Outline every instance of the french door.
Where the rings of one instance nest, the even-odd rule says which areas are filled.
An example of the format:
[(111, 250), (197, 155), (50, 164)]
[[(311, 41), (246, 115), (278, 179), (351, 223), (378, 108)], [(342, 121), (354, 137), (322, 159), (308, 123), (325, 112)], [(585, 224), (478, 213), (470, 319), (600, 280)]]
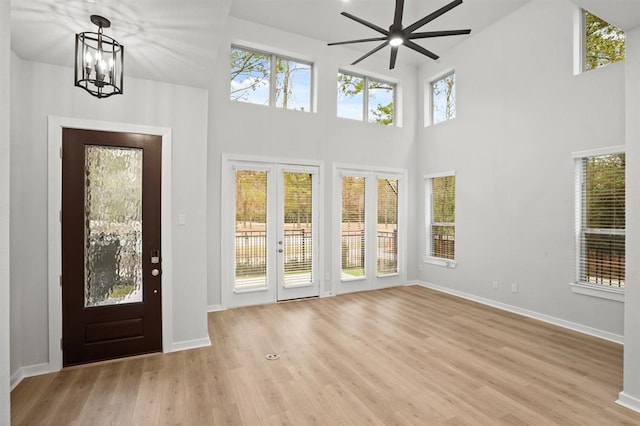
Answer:
[(225, 183), (227, 194), (233, 194), (233, 202), (225, 204), (223, 215), (225, 223), (223, 229), (229, 234), (224, 237), (222, 250), (226, 257), (223, 290), (225, 306), (242, 306), (318, 296), (320, 279), (318, 274), (319, 166), (233, 161), (225, 166)]
[(62, 179), (62, 278), (63, 362), (65, 366), (162, 350), (161, 271), (161, 160), (162, 140), (160, 136), (64, 128), (63, 132)]
[(337, 208), (334, 212), (334, 277), (338, 277), (336, 289), (337, 294), (377, 289), (406, 283), (405, 250), (406, 220), (405, 194), (406, 190), (406, 172), (399, 170), (373, 170), (365, 168), (348, 168), (336, 167), (334, 174), (334, 204)]

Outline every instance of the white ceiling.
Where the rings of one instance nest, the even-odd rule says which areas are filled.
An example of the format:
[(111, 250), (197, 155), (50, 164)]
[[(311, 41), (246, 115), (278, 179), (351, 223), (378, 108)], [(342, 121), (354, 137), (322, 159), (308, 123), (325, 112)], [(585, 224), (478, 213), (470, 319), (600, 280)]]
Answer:
[[(294, 33), (329, 42), (333, 42), (380, 36), (377, 32), (341, 15), (345, 11), (385, 29), (389, 28), (394, 18), (395, 0), (233, 0), (230, 15), (250, 21), (272, 27), (282, 28)], [(482, 29), (517, 9), (530, 0), (464, 0), (463, 4), (457, 7), (421, 28), (420, 31), (463, 29), (472, 29), (472, 34)], [(453, 0), (405, 0), (403, 19), (403, 25), (407, 26), (451, 2)], [(463, 35), (416, 41), (421, 45), (439, 55), (452, 46), (468, 37)], [(414, 64), (427, 60), (424, 56), (409, 49), (400, 49), (398, 57), (398, 61), (408, 61)], [(377, 46), (378, 42), (345, 45), (354, 50), (354, 60), (366, 52)]]
[[(97, 30), (89, 20), (89, 14), (99, 14), (110, 19), (113, 26), (104, 32), (125, 45), (125, 73), (130, 76), (208, 88), (212, 68), (227, 18), (231, 16), (328, 42), (379, 36), (376, 32), (339, 14), (344, 10), (386, 29), (392, 23), (395, 0), (98, 0), (12, 0), (12, 50), (24, 59), (70, 67), (73, 61), (74, 33)], [(529, 1), (559, 1), (555, 0), (464, 0), (464, 3), (423, 27), (423, 31), (472, 28), (470, 36), (457, 36), (418, 41), (421, 45), (441, 56), (449, 48), (507, 15)], [(580, 5), (626, 30), (640, 26), (640, 0), (573, 0)], [(406, 0), (403, 24), (408, 25), (447, 4), (451, 0)], [(416, 64), (428, 59), (408, 49), (403, 49), (397, 59)], [(375, 42), (349, 46), (354, 49), (354, 59), (376, 46)]]
[(85, 31), (96, 31), (97, 27), (89, 21), (90, 14), (101, 15), (111, 20), (113, 26), (103, 32), (125, 45), (125, 74), (129, 76), (208, 88), (219, 40), (226, 21), (231, 0), (12, 0), (11, 17), (11, 43), (13, 51), (22, 58), (56, 65), (69, 66), (73, 64), (75, 40), (74, 34)]

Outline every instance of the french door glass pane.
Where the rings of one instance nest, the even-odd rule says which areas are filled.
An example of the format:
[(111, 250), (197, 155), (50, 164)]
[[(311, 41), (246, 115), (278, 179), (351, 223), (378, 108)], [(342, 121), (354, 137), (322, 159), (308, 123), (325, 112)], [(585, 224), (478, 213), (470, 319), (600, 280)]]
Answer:
[(284, 287), (308, 284), (312, 283), (313, 234), (312, 229), (312, 175), (308, 173), (284, 172)]
[(142, 302), (142, 149), (137, 149), (86, 145), (85, 153), (85, 307)]
[(237, 170), (235, 191), (236, 199), (235, 210), (236, 214), (235, 235), (235, 290), (258, 288), (267, 286), (266, 274), (267, 268), (267, 229), (266, 225), (267, 215), (267, 171)]
[(361, 277), (365, 276), (365, 190), (366, 178), (355, 176), (342, 176), (342, 214), (341, 245), (342, 279)]
[(398, 214), (398, 180), (394, 179), (379, 178), (378, 182), (377, 237), (377, 258), (376, 267), (377, 275), (393, 274), (398, 272), (397, 256)]

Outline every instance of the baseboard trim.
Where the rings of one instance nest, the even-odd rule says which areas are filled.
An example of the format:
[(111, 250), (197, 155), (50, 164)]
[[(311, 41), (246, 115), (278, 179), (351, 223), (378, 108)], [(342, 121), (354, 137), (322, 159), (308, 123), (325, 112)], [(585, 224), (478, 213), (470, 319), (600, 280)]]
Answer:
[(10, 378), (10, 390), (13, 391), (23, 379), (34, 376), (36, 376), (50, 373), (54, 371), (48, 363), (43, 363), (19, 368)]
[(482, 297), (452, 289), (443, 286), (421, 281), (417, 281), (408, 285), (417, 285), (437, 291), (459, 297), (476, 302), (499, 309), (531, 318), (555, 325), (585, 334), (620, 344), (624, 344), (624, 336), (597, 329), (536, 312)]
[(619, 392), (619, 399), (615, 401), (618, 404), (634, 411), (640, 412), (640, 399), (633, 397), (629, 395), (624, 392)]
[(202, 339), (198, 339), (173, 343), (172, 348), (172, 352), (174, 352), (186, 350), (199, 348), (211, 346), (211, 342), (208, 336)]
[(224, 306), (220, 304), (218, 305), (209, 305), (207, 309), (207, 312), (217, 312), (226, 310), (228, 309)]

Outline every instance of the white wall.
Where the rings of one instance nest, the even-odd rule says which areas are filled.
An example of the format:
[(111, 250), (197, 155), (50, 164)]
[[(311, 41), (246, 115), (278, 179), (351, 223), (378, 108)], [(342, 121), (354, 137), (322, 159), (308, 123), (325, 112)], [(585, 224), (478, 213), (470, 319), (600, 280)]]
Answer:
[[(208, 97), (206, 90), (136, 79), (125, 79), (125, 95), (99, 100), (73, 85), (73, 69), (20, 60), (14, 54), (12, 62), (12, 97), (11, 183), (11, 287), (15, 298), (12, 302), (11, 354), (13, 374), (19, 368), (48, 363), (47, 260), (47, 122), (48, 115), (172, 128), (173, 145), (172, 160), (173, 264), (173, 347), (189, 346), (189, 342), (207, 338), (206, 297), (206, 205), (206, 176)], [(177, 214), (186, 214), (187, 225), (177, 226)]]
[[(637, 243), (640, 239), (640, 168), (635, 167), (627, 167), (627, 208), (626, 212), (627, 234), (627, 242), (626, 273), (627, 285), (625, 291), (625, 335), (624, 358), (624, 389), (619, 401), (627, 404), (640, 412), (640, 248)], [(626, 100), (626, 122), (627, 164), (635, 165), (640, 163), (640, 28), (626, 32), (626, 83), (627, 87)]]
[[(415, 117), (414, 110), (417, 100), (415, 67), (406, 67), (399, 63), (395, 71), (388, 71), (388, 49), (359, 64), (358, 72), (393, 81), (401, 81), (403, 119), (401, 127), (389, 127), (336, 118), (337, 69), (347, 65), (362, 54), (342, 47), (328, 47), (325, 42), (307, 38), (229, 17), (224, 33), (228, 38), (222, 41), (216, 68), (212, 76), (213, 85), (210, 98), (208, 170), (209, 228), (209, 265), (208, 304), (213, 307), (221, 304), (220, 253), (220, 166), (222, 153), (295, 159), (307, 159), (323, 161), (326, 168), (324, 184), (327, 191), (323, 206), (324, 218), (323, 235), (327, 244), (331, 241), (331, 212), (338, 206), (332, 206), (330, 194), (331, 182), (331, 164), (335, 162), (374, 166), (409, 168), (413, 166), (415, 154)], [(229, 100), (229, 51), (232, 43), (274, 52), (312, 61), (317, 74), (318, 110), (313, 113), (281, 110), (258, 105), (252, 105)], [(330, 271), (334, 260), (330, 250), (325, 250), (325, 271)], [(323, 293), (329, 290), (331, 282), (324, 281)], [(410, 235), (409, 248), (417, 243)], [(415, 266), (415, 259), (409, 261)], [(329, 277), (334, 280), (340, 277)]]
[(10, 260), (9, 239), (10, 191), (9, 187), (10, 177), (10, 158), (9, 154), (10, 128), (10, 43), (10, 0), (0, 0), (0, 7), (0, 160), (0, 424), (10, 424), (10, 418), (10, 327)]
[[(455, 269), (423, 264), (420, 279), (446, 288), (563, 320), (608, 333), (616, 340), (623, 334), (623, 303), (574, 294), (568, 284), (574, 280), (574, 166), (571, 152), (625, 144), (625, 63), (619, 63), (577, 76), (573, 75), (574, 20), (577, 7), (567, 0), (549, 2), (531, 2), (505, 19), (474, 35), (443, 56), (439, 63), (427, 63), (420, 71), (420, 85), (447, 69), (455, 69), (457, 89), (457, 119), (422, 129), (419, 136), (418, 174), (456, 170), (456, 257), (459, 265)], [(511, 293), (511, 283), (518, 283), (519, 293)], [(424, 201), (423, 189), (419, 187), (420, 207)], [(420, 254), (425, 252), (424, 238), (420, 240)], [(494, 281), (500, 283), (497, 291), (491, 287)]]

